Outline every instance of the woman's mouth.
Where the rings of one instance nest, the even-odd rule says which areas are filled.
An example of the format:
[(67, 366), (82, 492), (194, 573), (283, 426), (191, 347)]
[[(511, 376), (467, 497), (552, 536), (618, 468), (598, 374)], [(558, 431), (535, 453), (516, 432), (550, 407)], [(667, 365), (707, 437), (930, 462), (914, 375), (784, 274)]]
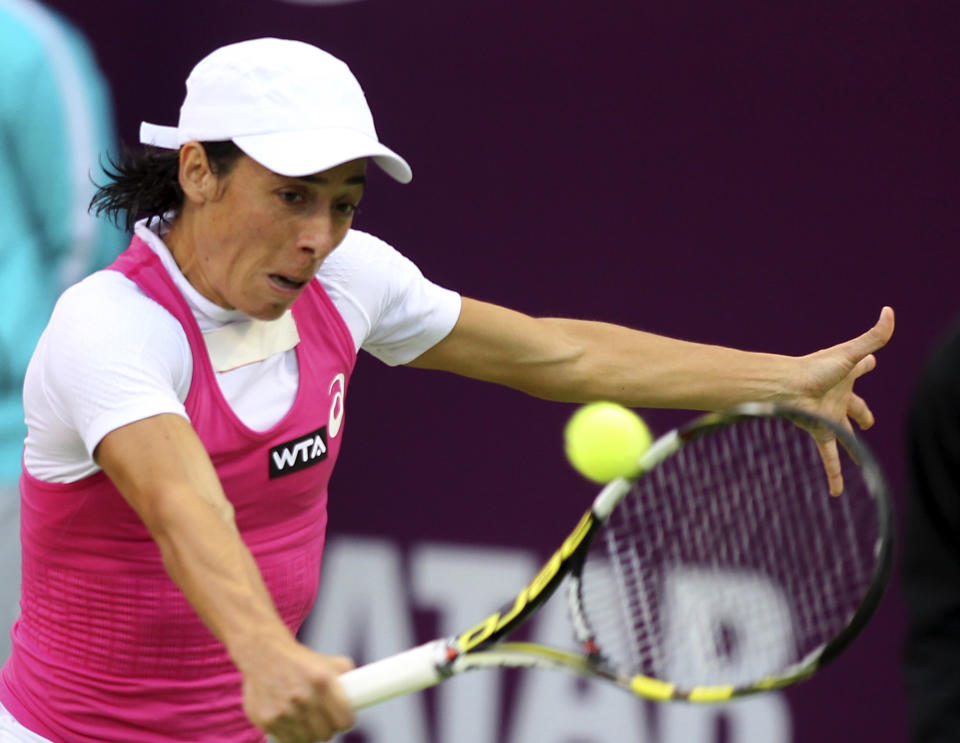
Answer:
[(299, 280), (278, 274), (270, 274), (269, 277), (274, 286), (285, 292), (293, 292), (301, 290), (308, 282)]

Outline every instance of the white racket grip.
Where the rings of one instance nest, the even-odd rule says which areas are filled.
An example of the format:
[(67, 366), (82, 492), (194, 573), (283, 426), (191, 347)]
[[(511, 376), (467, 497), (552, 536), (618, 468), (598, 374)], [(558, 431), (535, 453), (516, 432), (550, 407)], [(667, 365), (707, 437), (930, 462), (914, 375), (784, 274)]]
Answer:
[(438, 639), (383, 659), (366, 664), (341, 675), (339, 680), (354, 709), (361, 709), (403, 694), (420, 690), (439, 683), (447, 676), (440, 670), (448, 661), (446, 640)]

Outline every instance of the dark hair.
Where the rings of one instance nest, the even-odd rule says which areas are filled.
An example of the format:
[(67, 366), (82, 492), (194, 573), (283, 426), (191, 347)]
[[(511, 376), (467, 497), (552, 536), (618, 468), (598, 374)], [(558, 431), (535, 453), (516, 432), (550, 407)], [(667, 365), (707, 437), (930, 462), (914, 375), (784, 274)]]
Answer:
[[(179, 183), (179, 151), (148, 147), (138, 150), (125, 149), (121, 156), (108, 158), (110, 167), (103, 168), (110, 182), (100, 186), (91, 200), (90, 208), (97, 216), (105, 214), (119, 226), (131, 232), (136, 221), (142, 218), (163, 217), (169, 212), (182, 209), (184, 195)], [(228, 175), (243, 153), (232, 141), (201, 142), (214, 173), (221, 175)]]

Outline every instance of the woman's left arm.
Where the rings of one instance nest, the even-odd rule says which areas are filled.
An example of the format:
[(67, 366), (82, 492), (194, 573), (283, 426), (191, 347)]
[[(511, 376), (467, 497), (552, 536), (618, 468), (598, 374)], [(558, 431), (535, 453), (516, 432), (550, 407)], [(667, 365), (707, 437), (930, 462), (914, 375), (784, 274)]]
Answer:
[[(460, 318), (449, 336), (409, 364), (414, 367), (449, 371), (463, 376), (502, 384), (545, 399), (580, 403), (604, 398), (630, 406), (716, 410), (747, 401), (771, 401), (816, 413), (849, 428), (852, 420), (863, 429), (873, 425), (873, 415), (865, 401), (852, 391), (856, 379), (876, 366), (874, 352), (886, 344), (894, 331), (893, 309), (884, 307), (876, 324), (852, 340), (799, 357), (751, 352), (669, 338), (608, 323), (555, 318), (535, 318), (499, 306), (464, 298)], [(834, 437), (818, 432), (817, 438), (832, 483), (839, 488), (839, 462)]]

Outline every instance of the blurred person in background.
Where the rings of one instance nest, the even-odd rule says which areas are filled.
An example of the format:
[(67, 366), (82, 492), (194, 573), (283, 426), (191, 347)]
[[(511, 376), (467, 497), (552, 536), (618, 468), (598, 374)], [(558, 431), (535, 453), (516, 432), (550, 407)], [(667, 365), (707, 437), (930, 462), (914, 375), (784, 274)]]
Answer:
[(913, 393), (907, 428), (908, 499), (904, 575), (908, 612), (906, 655), (906, 678), (910, 705), (911, 743), (953, 743), (960, 740), (960, 557), (960, 324), (956, 324), (930, 355)]
[(64, 19), (32, 0), (0, 0), (0, 205), (0, 296), (4, 297), (0, 315), (0, 663), (10, 654), (10, 629), (17, 615), (20, 580), (19, 507), (18, 484), (25, 433), (21, 390), (28, 361), (60, 291), (92, 271), (107, 264), (124, 247), (124, 236), (106, 219), (93, 218), (87, 208), (102, 173), (98, 159), (115, 146), (109, 91), (87, 43)]

